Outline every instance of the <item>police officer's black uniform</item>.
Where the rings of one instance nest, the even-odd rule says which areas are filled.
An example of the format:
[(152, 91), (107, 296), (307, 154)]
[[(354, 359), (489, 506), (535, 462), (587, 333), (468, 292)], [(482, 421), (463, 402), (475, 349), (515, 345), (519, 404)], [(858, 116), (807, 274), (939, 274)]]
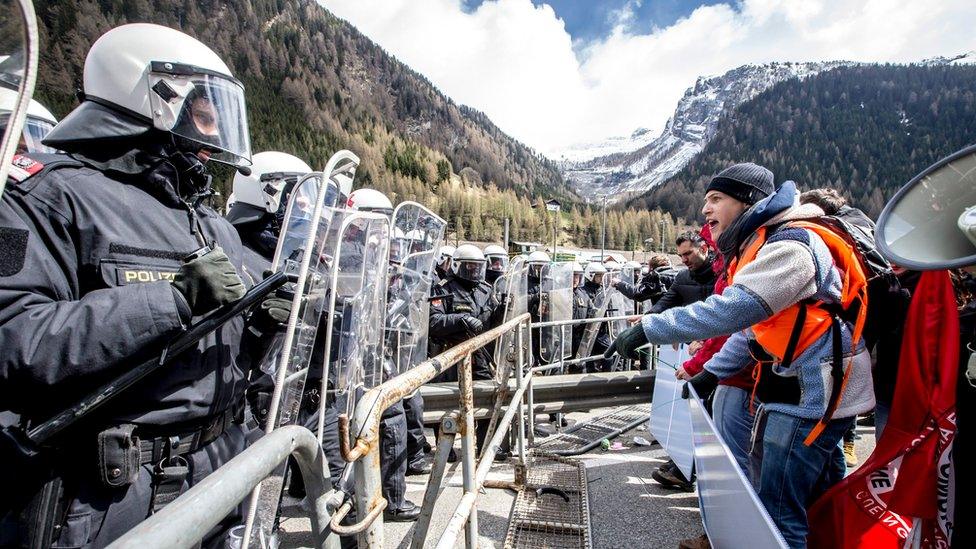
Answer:
[[(493, 287), (484, 281), (474, 282), (451, 275), (439, 281), (432, 291), (429, 324), (429, 339), (433, 355), (438, 354), (476, 335), (497, 325), (504, 308), (500, 307), (493, 294)], [(493, 379), (492, 358), (487, 348), (483, 347), (472, 353), (472, 379)], [(488, 420), (479, 420), (477, 424), (477, 443), (480, 448), (487, 433)], [(435, 380), (439, 382), (458, 380), (457, 366), (440, 374)], [(480, 331), (471, 327), (481, 325)], [(472, 322), (472, 317), (478, 321)]]
[[(573, 319), (575, 320), (588, 318), (588, 313), (592, 307), (590, 297), (582, 285), (574, 286), (573, 293)], [(575, 324), (572, 330), (572, 356), (576, 356), (586, 324)]]
[[(105, 153), (97, 159), (49, 155), (20, 160), (32, 176), (8, 183), (0, 208), (0, 237), (5, 242), (0, 279), (0, 407), (34, 424), (60, 411), (130, 367), (159, 353), (162, 345), (191, 322), (192, 313), (170, 283), (185, 257), (205, 243), (220, 246), (240, 273), (243, 248), (236, 232), (219, 214), (203, 204), (188, 173), (179, 171), (166, 150)], [(104, 406), (64, 438), (58, 449), (55, 475), (62, 480), (63, 494), (54, 512), (60, 525), (53, 537), (59, 546), (106, 545), (244, 449), (245, 437), (239, 421), (246, 381), (247, 353), (241, 354), (243, 320), (237, 317), (166, 366)], [(225, 528), (241, 519), (234, 513), (223, 522)], [(215, 531), (211, 541), (221, 542), (223, 534)]]
[[(588, 297), (590, 302), (587, 314), (587, 318), (597, 317), (598, 311), (594, 303), (598, 293), (601, 291), (601, 285), (587, 279), (581, 287)], [(591, 352), (594, 356), (603, 353), (611, 344), (607, 323), (601, 323)], [(613, 361), (612, 359), (592, 361), (587, 364), (587, 371), (609, 371)]]

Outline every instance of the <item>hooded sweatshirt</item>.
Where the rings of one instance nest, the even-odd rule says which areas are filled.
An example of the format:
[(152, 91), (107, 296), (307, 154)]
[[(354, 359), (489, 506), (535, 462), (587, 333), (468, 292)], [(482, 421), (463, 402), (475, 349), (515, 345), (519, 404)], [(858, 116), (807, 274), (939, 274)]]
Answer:
[[(749, 340), (756, 339), (750, 327), (805, 299), (811, 298), (828, 303), (839, 302), (842, 290), (841, 276), (826, 245), (813, 231), (781, 225), (771, 234), (755, 259), (737, 273), (733, 283), (721, 293), (694, 304), (643, 317), (642, 325), (649, 342), (657, 344), (704, 339), (732, 333), (719, 352), (705, 364), (705, 369), (724, 380), (755, 364), (749, 350)], [(788, 369), (775, 364), (772, 371), (778, 375), (797, 378), (801, 389), (799, 404), (768, 403), (766, 409), (805, 419), (819, 419), (825, 413), (833, 381), (830, 374), (832, 354), (832, 334), (828, 332), (797, 356)], [(744, 212), (736, 224), (744, 235), (737, 249), (744, 249), (755, 237), (755, 230), (791, 221), (821, 217), (824, 212), (814, 204), (799, 205), (795, 184), (786, 181), (775, 193)], [(851, 361), (851, 326), (845, 325), (842, 330), (845, 368), (853, 368), (834, 418), (845, 418), (871, 410), (875, 403), (871, 377), (870, 356), (860, 342)]]

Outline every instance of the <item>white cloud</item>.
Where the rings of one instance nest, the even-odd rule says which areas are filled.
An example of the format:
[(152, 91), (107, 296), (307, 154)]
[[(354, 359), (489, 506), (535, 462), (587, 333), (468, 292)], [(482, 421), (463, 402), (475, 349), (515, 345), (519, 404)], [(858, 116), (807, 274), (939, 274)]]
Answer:
[(565, 26), (549, 6), (534, 7), (530, 0), (488, 0), (475, 10), (465, 11), (460, 0), (319, 0), (324, 6), (348, 21), (387, 50), (425, 76), (454, 100), (486, 112), (504, 131), (548, 154), (572, 144), (625, 134), (640, 126), (660, 130), (684, 91), (699, 75), (721, 73), (747, 62), (837, 60), (904, 62), (976, 49), (976, 4), (969, 0), (923, 2), (916, 0), (744, 0), (740, 3), (700, 7), (668, 28), (639, 29), (627, 9), (615, 15), (618, 25), (609, 36), (575, 49)]

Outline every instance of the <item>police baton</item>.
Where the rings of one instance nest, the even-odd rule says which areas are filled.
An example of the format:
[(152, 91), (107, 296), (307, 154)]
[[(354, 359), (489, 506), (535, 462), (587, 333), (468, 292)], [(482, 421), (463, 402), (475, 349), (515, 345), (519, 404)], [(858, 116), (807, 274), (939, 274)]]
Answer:
[(252, 288), (239, 300), (219, 307), (190, 326), (166, 346), (158, 357), (145, 361), (114, 380), (106, 384), (76, 404), (26, 432), (18, 434), (11, 431), (17, 428), (4, 428), (4, 435), (18, 438), (17, 443), (22, 454), (26, 456), (34, 455), (40, 448), (52, 438), (150, 374), (167, 365), (183, 352), (196, 346), (201, 339), (215, 331), (228, 321), (242, 313), (282, 286), (290, 278), (285, 273), (276, 272)]

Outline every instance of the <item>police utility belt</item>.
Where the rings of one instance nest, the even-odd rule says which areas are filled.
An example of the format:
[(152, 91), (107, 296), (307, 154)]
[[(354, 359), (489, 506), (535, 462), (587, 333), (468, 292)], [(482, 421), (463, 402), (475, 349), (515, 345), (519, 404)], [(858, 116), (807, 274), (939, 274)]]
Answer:
[(122, 488), (137, 481), (140, 468), (145, 465), (151, 466), (153, 490), (152, 511), (157, 511), (180, 495), (185, 481), (189, 473), (189, 467), (185, 456), (197, 451), (217, 439), (234, 423), (239, 423), (238, 410), (233, 408), (211, 419), (200, 428), (169, 436), (152, 436), (151, 430), (144, 435), (139, 432), (146, 429), (133, 424), (123, 424), (101, 431), (97, 436), (98, 467), (100, 479), (109, 488)]

